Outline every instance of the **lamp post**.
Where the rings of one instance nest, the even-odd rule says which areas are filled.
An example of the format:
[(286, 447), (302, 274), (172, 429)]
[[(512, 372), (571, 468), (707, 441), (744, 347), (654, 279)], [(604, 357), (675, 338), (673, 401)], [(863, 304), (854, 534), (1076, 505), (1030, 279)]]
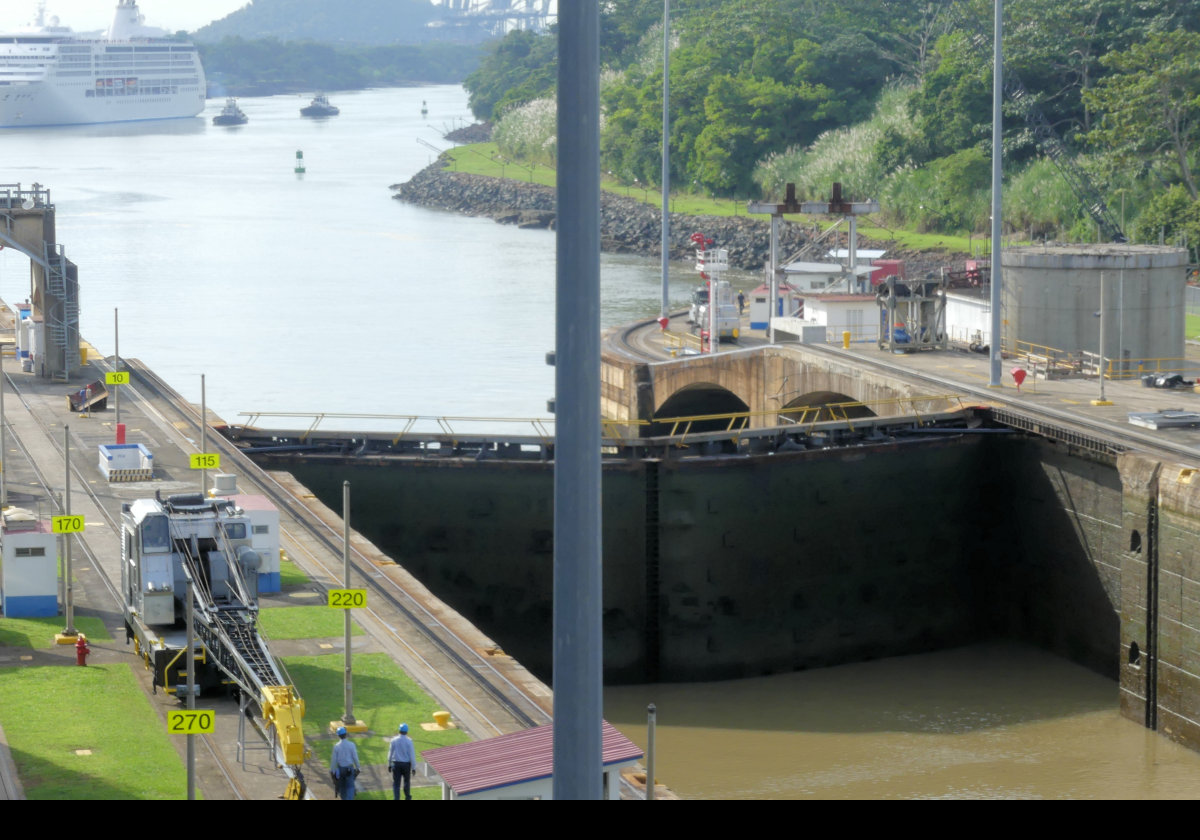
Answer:
[(994, 0), (994, 49), (992, 171), (992, 212), (991, 227), (992, 251), (990, 277), (990, 371), (988, 387), (1001, 387), (1001, 342), (1002, 334), (1001, 311), (1001, 236), (1002, 226), (1001, 178), (1002, 170), (1002, 121), (1001, 104), (1003, 92), (1002, 77), (1002, 0)]
[(1100, 275), (1100, 295), (1099, 308), (1096, 314), (1099, 319), (1099, 346), (1098, 363), (1099, 397), (1090, 403), (1095, 406), (1109, 406), (1114, 404), (1106, 399), (1105, 390), (1106, 367), (1105, 358), (1106, 324), (1105, 277), (1103, 270)]

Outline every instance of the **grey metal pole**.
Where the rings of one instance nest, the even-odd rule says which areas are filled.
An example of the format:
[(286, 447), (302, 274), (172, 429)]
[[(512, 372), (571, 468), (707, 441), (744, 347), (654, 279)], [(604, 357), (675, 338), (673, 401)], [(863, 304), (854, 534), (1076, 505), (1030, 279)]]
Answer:
[[(119, 318), (118, 309), (114, 307), (114, 372), (120, 372), (119, 338)], [(114, 395), (115, 423), (118, 427), (121, 421), (120, 406), (120, 393), (123, 387), (119, 385), (114, 385)]]
[[(207, 454), (206, 432), (207, 428), (206, 397), (205, 375), (201, 374), (201, 407), (200, 450), (201, 454)], [(201, 496), (207, 496), (207, 469), (200, 469), (201, 485)]]
[(989, 387), (1001, 387), (1001, 345), (1002, 333), (1001, 310), (1001, 283), (1002, 181), (1002, 123), (1001, 104), (1003, 92), (1002, 85), (1002, 0), (994, 0), (994, 57), (992, 168), (992, 220), (991, 231), (992, 245), (990, 289), (991, 327)]
[(1099, 354), (1098, 363), (1099, 397), (1095, 404), (1100, 405), (1109, 405), (1105, 395), (1105, 375), (1106, 325), (1107, 317), (1105, 272), (1100, 271), (1099, 328)]
[[(64, 533), (63, 538), (63, 556), (65, 623), (64, 635), (69, 637), (78, 635), (74, 624), (73, 592), (71, 552), (71, 544), (72, 538), (70, 533)], [(63, 516), (70, 516), (70, 439), (69, 426), (64, 426), (64, 454), (65, 484), (63, 498)]]
[[(185, 619), (186, 623), (186, 665), (187, 695), (186, 706), (188, 710), (195, 710), (194, 602), (193, 579), (189, 571), (185, 567), (186, 591)], [(196, 779), (195, 764), (195, 734), (187, 734), (187, 800), (194, 800)]]
[(770, 268), (767, 331), (768, 343), (775, 344), (774, 324), (778, 297), (778, 254), (779, 224), (782, 217), (780, 213), (773, 213), (771, 217), (769, 262)]
[(8, 506), (7, 495), (7, 481), (5, 469), (5, 463), (7, 455), (7, 443), (6, 418), (4, 405), (5, 377), (2, 362), (0, 360), (0, 510)]
[(599, 0), (573, 0), (559, 7), (559, 55), (566, 57), (558, 66), (558, 128), (556, 272), (556, 427), (554, 494), (554, 604), (553, 609), (554, 799), (600, 799), (602, 795), (601, 721), (602, 717), (600, 389), (599, 206)]
[[(344, 701), (345, 711), (342, 719), (347, 725), (354, 724), (356, 720), (353, 710), (351, 633), (351, 622), (350, 609), (344, 611)], [(343, 481), (343, 586), (348, 589), (351, 585), (350, 572), (350, 481)]]
[(646, 798), (649, 802), (655, 799), (656, 778), (655, 771), (656, 756), (655, 751), (656, 717), (656, 704), (649, 704), (647, 708), (648, 722), (648, 731), (646, 756), (647, 760), (646, 794)]
[(669, 39), (670, 23), (669, 0), (664, 0), (663, 35), (663, 92), (662, 115), (662, 171), (661, 175), (662, 193), (661, 263), (662, 283), (661, 318), (669, 318), (669, 189), (670, 185), (669, 166)]

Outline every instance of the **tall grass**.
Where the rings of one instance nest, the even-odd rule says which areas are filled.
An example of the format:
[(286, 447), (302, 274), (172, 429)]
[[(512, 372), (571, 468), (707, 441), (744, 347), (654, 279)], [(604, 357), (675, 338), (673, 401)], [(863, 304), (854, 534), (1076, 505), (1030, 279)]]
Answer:
[(498, 122), (493, 131), (493, 139), (502, 154), (510, 158), (553, 167), (556, 161), (557, 125), (557, 102), (552, 97), (532, 101), (508, 111)]
[(846, 195), (859, 200), (879, 196), (890, 173), (876, 156), (876, 146), (888, 130), (902, 136), (912, 132), (907, 103), (916, 88), (908, 83), (887, 86), (879, 98), (872, 116), (865, 122), (828, 131), (822, 134), (806, 149), (793, 147), (784, 152), (769, 155), (756, 166), (755, 179), (766, 195), (781, 196), (787, 183), (795, 183), (799, 196), (814, 198), (828, 196), (833, 182), (840, 182)]

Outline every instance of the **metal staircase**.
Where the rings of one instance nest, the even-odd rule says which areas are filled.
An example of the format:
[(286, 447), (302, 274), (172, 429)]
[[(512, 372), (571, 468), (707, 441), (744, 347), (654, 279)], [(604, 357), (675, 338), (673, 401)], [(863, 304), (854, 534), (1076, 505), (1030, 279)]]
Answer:
[(62, 367), (52, 372), (52, 378), (61, 381), (67, 381), (72, 356), (78, 354), (79, 338), (79, 318), (78, 281), (72, 278), (74, 264), (67, 260), (62, 246), (43, 242), (44, 254), (46, 301), (46, 310), (44, 314), (47, 343), (61, 352)]
[(26, 229), (23, 236), (18, 236), (18, 217), (54, 212), (49, 190), (36, 183), (27, 189), (18, 184), (0, 184), (0, 247), (11, 248), (25, 255), (43, 271), (41, 281), (34, 271), (33, 300), (44, 325), (44, 344), (42, 352), (45, 362), (42, 375), (57, 381), (67, 381), (79, 355), (79, 334), (80, 312), (77, 266), (66, 258), (63, 246), (44, 240), (38, 242), (45, 233), (33, 238)]

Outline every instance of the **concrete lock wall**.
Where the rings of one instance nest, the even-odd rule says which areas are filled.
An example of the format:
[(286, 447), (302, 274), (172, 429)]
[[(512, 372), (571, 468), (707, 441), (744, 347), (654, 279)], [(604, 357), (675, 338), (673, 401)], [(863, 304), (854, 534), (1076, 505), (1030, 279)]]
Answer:
[[(1005, 338), (1011, 346), (1014, 340), (1070, 352), (1099, 352), (1100, 318), (1097, 313), (1105, 313), (1105, 357), (1115, 360), (1176, 359), (1184, 356), (1184, 290), (1186, 286), (1186, 249), (1168, 247), (1123, 244), (1012, 248), (1003, 250), (1003, 316), (1007, 323)], [(1103, 305), (1100, 297), (1101, 274), (1105, 285)]]
[(1122, 714), (1193, 748), (1200, 748), (1200, 472), (1192, 467), (1139, 455), (1124, 455), (1118, 460), (1124, 487), (1123, 519), (1126, 542), (1121, 553), (1122, 565), (1120, 701)]
[[(1117, 674), (1121, 593), (1122, 492), (1115, 467), (1032, 438), (966, 437), (916, 443), (757, 457), (609, 463), (603, 472), (605, 677), (610, 681), (700, 680), (748, 676), (935, 649), (993, 637), (1019, 637), (1115, 678)], [(355, 487), (354, 526), (535, 673), (546, 676), (551, 666), (553, 543), (553, 464), (474, 461), (357, 461), (333, 457), (274, 456), (269, 465), (286, 467), (328, 504), (338, 506), (344, 478)]]

